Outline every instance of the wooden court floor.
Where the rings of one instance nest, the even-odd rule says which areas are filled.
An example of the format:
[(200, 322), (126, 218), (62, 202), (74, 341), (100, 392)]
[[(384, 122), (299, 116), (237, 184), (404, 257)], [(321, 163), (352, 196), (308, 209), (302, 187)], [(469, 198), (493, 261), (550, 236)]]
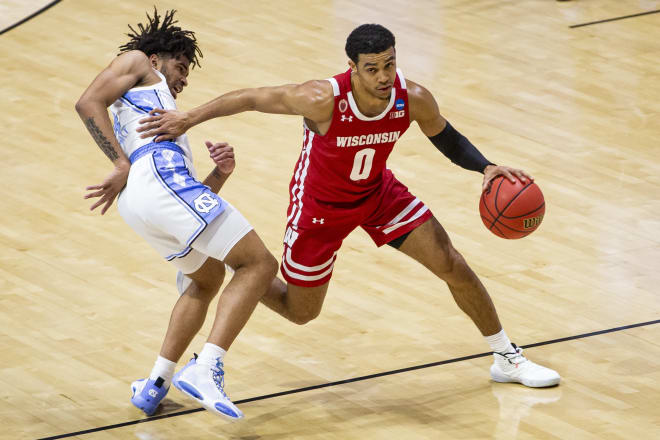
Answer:
[[(81, 439), (409, 439), (660, 439), (660, 55), (660, 14), (653, 13), (579, 27), (569, 26), (660, 10), (660, 1), (448, 0), (443, 1), (365, 0), (158, 2), (159, 9), (177, 8), (181, 26), (195, 30), (203, 51), (202, 68), (193, 71), (177, 105), (186, 110), (231, 89), (326, 78), (346, 69), (345, 38), (361, 22), (380, 22), (396, 34), (398, 65), (409, 78), (426, 86), (437, 98), (443, 114), (493, 162), (524, 168), (534, 175), (547, 200), (546, 216), (539, 230), (523, 240), (505, 241), (487, 232), (477, 213), (481, 176), (452, 166), (414, 126), (398, 143), (389, 163), (396, 175), (430, 207), (491, 293), (508, 334), (535, 360), (562, 373), (562, 385), (548, 390), (492, 383), (489, 376), (488, 348), (474, 326), (456, 307), (445, 285), (388, 246), (378, 250), (360, 230), (343, 242), (322, 316), (304, 327), (294, 326), (260, 305), (227, 357), (227, 391), (247, 415), (239, 424), (218, 419), (172, 389), (158, 417), (147, 419), (129, 403), (131, 381), (148, 374), (155, 359), (176, 294), (175, 271), (126, 226), (113, 207), (104, 217), (89, 212), (83, 187), (99, 182), (111, 169), (74, 111), (74, 103), (94, 76), (115, 56), (129, 24), (141, 21), (153, 0), (65, 0), (0, 37), (3, 79), (0, 83), (0, 398), (0, 439), (74, 438)], [(300, 150), (302, 130), (300, 118), (251, 113), (209, 122), (189, 132), (200, 176), (212, 169), (203, 147), (203, 140), (227, 140), (236, 148), (238, 167), (221, 193), (246, 215), (276, 257), (281, 254), (290, 175)], [(0, 1), (0, 30), (49, 2)], [(201, 349), (209, 328), (208, 321), (188, 352)]]

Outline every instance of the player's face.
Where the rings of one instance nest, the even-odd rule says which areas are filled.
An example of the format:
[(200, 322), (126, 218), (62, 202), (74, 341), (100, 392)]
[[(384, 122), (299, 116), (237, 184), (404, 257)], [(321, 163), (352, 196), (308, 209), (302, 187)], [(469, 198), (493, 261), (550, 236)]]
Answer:
[(394, 47), (390, 48), (380, 53), (368, 54), (359, 54), (358, 62), (355, 70), (360, 79), (360, 82), (367, 91), (373, 95), (381, 99), (389, 99), (396, 76), (396, 61)]
[(189, 73), (189, 68), (190, 62), (187, 57), (183, 55), (179, 55), (178, 57), (167, 57), (161, 58), (160, 72), (165, 76), (168, 86), (174, 98), (176, 99), (178, 95), (188, 83), (187, 81), (187, 77)]

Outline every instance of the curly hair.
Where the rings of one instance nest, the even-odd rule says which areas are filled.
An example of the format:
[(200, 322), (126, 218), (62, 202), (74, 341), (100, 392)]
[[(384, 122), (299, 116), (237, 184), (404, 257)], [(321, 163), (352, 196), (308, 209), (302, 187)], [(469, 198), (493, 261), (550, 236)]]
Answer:
[(143, 52), (148, 56), (155, 54), (165, 54), (176, 57), (183, 55), (187, 57), (192, 67), (200, 66), (199, 60), (203, 55), (197, 44), (197, 41), (193, 31), (183, 30), (177, 26), (173, 25), (179, 22), (174, 19), (175, 10), (166, 11), (161, 24), (161, 19), (155, 6), (153, 17), (146, 13), (148, 21), (146, 25), (140, 23), (137, 25), (139, 32), (134, 29), (129, 23), (128, 27), (133, 32), (125, 34), (131, 39), (127, 43), (119, 47), (120, 54), (132, 50), (139, 50)]
[(359, 54), (379, 53), (384, 51), (391, 47), (395, 47), (395, 37), (388, 29), (378, 24), (363, 24), (353, 30), (349, 35), (346, 42), (345, 49), (347, 55), (354, 63), (358, 63)]

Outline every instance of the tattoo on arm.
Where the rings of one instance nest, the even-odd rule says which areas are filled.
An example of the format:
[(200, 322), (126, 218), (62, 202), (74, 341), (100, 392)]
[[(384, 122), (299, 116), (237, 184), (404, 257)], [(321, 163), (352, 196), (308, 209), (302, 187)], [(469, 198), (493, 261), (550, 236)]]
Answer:
[(99, 147), (111, 161), (116, 161), (119, 157), (113, 146), (110, 141), (106, 138), (100, 129), (96, 124), (93, 117), (89, 117), (85, 122), (86, 127)]
[(217, 167), (215, 167), (212, 173), (213, 176), (219, 179), (221, 179), (225, 177), (219, 171)]

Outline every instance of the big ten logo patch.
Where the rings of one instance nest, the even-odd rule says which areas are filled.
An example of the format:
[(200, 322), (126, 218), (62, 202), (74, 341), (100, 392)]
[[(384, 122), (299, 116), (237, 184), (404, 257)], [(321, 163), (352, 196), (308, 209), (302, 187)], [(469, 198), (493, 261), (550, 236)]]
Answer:
[(390, 119), (400, 118), (404, 116), (405, 114), (405, 110), (403, 110), (399, 111), (391, 112), (389, 116)]
[(299, 233), (293, 230), (292, 227), (288, 227), (285, 233), (284, 242), (287, 246), (292, 247), (298, 237)]
[(194, 200), (194, 206), (197, 211), (205, 214), (210, 212), (214, 208), (219, 205), (218, 200), (214, 198), (209, 194), (203, 193)]

